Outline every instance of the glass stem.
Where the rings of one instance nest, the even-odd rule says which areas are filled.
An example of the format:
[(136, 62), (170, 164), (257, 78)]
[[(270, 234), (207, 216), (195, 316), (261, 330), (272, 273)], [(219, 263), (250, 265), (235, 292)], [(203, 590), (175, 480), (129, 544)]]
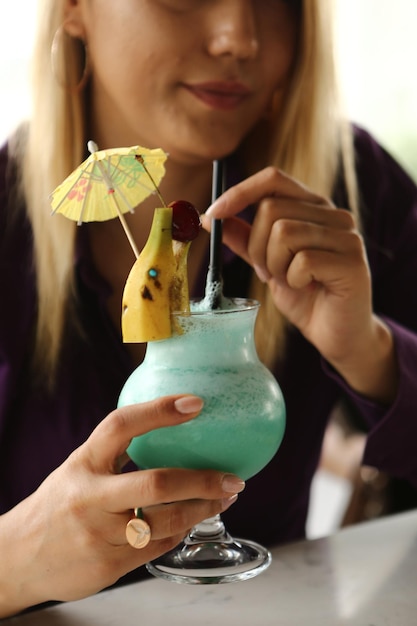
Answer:
[(208, 518), (193, 527), (186, 539), (186, 543), (197, 543), (203, 541), (220, 541), (225, 542), (234, 541), (226, 530), (219, 514), (214, 516), (215, 517)]

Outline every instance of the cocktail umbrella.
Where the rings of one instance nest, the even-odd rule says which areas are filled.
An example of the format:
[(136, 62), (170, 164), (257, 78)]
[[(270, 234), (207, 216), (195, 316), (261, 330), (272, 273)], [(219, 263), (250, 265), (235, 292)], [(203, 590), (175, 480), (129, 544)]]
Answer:
[(158, 186), (165, 173), (164, 165), (167, 155), (162, 149), (149, 149), (139, 146), (103, 150), (99, 150), (93, 141), (88, 141), (90, 156), (59, 185), (51, 195), (52, 214), (60, 213), (81, 225), (83, 222), (104, 221), (118, 216), (137, 259), (139, 253), (123, 214), (133, 212), (135, 207), (151, 194), (156, 192), (164, 207), (165, 203), (159, 191)]

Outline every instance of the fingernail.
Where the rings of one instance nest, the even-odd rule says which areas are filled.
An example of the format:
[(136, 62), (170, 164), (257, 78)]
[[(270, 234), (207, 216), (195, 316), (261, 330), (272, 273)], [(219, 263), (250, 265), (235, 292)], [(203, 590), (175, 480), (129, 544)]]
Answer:
[(223, 500), (221, 502), (222, 506), (222, 511), (224, 511), (228, 509), (238, 498), (238, 496), (236, 493), (235, 495), (228, 498), (221, 499)]
[(211, 218), (204, 213), (200, 215), (200, 221), (202, 226), (206, 228), (210, 228), (211, 222), (212, 222)]
[(254, 270), (256, 273), (259, 279), (262, 283), (267, 283), (268, 281), (271, 277), (269, 274), (258, 266), (256, 265), (254, 265)]
[(182, 414), (188, 414), (200, 412), (203, 407), (204, 403), (202, 399), (196, 396), (185, 396), (175, 400), (174, 405), (177, 411)]
[(215, 201), (209, 206), (205, 212), (205, 215), (209, 217), (214, 217), (213, 213), (214, 213), (218, 203), (219, 202)]
[(224, 491), (236, 494), (244, 490), (245, 486), (245, 482), (239, 478), (234, 475), (230, 474), (226, 474), (223, 478), (222, 483), (222, 487)]

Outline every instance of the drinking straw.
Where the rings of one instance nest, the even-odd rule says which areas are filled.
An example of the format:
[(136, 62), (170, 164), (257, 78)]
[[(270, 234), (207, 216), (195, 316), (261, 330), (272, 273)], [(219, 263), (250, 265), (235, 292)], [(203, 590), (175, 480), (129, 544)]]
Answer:
[[(205, 297), (208, 307), (212, 310), (221, 308), (222, 299), (223, 295), (222, 290), (223, 286), (222, 267), (222, 220), (213, 218), (211, 223), (210, 246), (210, 258), (206, 284), (206, 288)], [(225, 189), (226, 177), (226, 168), (223, 160), (215, 160), (213, 164), (212, 189), (212, 203), (216, 200)]]

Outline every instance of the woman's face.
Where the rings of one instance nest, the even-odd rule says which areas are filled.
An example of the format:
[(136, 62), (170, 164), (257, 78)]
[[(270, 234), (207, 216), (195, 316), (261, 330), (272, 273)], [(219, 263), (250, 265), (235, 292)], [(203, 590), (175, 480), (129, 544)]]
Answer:
[(233, 151), (268, 108), (273, 94), (284, 89), (293, 63), (296, 41), (296, 20), (288, 1), (280, 0), (117, 0), (67, 0), (67, 30), (74, 35), (82, 35), (87, 44), (92, 68), (91, 131), (100, 147), (140, 144), (149, 147), (160, 147), (169, 152), (171, 157), (186, 163), (217, 158)]

